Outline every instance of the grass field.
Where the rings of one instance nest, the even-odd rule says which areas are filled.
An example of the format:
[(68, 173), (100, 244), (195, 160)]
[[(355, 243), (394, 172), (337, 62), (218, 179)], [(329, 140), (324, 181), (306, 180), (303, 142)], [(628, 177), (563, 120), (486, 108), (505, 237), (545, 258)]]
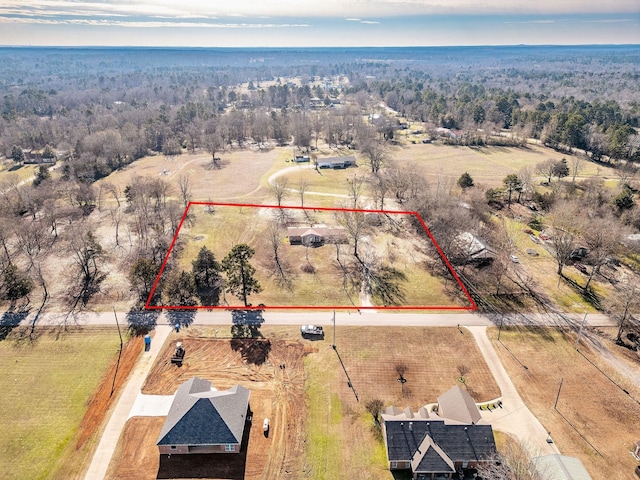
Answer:
[(36, 165), (17, 165), (11, 160), (0, 161), (0, 190), (4, 189), (3, 185), (9, 185), (16, 184), (34, 176), (40, 166)]
[[(638, 432), (633, 427), (640, 423), (640, 388), (636, 388), (628, 379), (619, 374), (582, 340), (579, 349), (584, 356), (573, 348), (576, 338), (573, 332), (569, 333), (554, 329), (503, 329), (501, 335), (502, 345), (495, 341), (497, 329), (489, 329), (495, 347), (508, 373), (526, 404), (547, 429), (562, 453), (580, 458), (593, 479), (616, 478), (630, 478), (637, 463), (629, 454), (634, 441), (638, 439)], [(524, 369), (505, 348), (509, 349), (528, 369)], [(558, 394), (561, 378), (563, 382), (555, 411), (553, 407)], [(612, 382), (617, 383), (630, 393), (625, 393)], [(609, 344), (615, 353), (620, 347)]]
[[(335, 212), (308, 211), (309, 219), (302, 211), (246, 207), (215, 207), (215, 212), (208, 212), (206, 206), (194, 205), (190, 209), (191, 222), (185, 224), (179, 234), (180, 250), (172, 251), (171, 255), (177, 255), (180, 268), (189, 270), (200, 249), (205, 246), (211, 250), (220, 262), (235, 244), (246, 243), (255, 248), (256, 254), (252, 263), (256, 269), (256, 276), (264, 290), (249, 297), (254, 305), (262, 303), (268, 306), (336, 306), (361, 307), (360, 291), (344, 281), (341, 265), (351, 261), (351, 245), (328, 245), (317, 248), (308, 248), (302, 245), (290, 245), (284, 227), (279, 227), (279, 258), (287, 273), (288, 284), (284, 284), (278, 275), (269, 238), (269, 228), (283, 210), (293, 225), (324, 223), (338, 227), (340, 220)], [(431, 244), (426, 235), (406, 236), (410, 229), (407, 216), (398, 215), (395, 226), (370, 226), (360, 242), (360, 252), (374, 252), (381, 260), (405, 274), (405, 279), (398, 282), (403, 297), (396, 303), (401, 306), (469, 306), (469, 301), (462, 297), (461, 289), (451, 276), (448, 283), (432, 274), (426, 267), (429, 258), (425, 252), (430, 250)], [(226, 304), (239, 305), (241, 301), (227, 295)], [(381, 307), (384, 303), (374, 295), (373, 304)], [(392, 228), (405, 222), (399, 233)], [(313, 272), (304, 269), (312, 266)]]
[(0, 457), (0, 470), (4, 479), (69, 478), (68, 473), (59, 476), (56, 470), (63, 457), (75, 457), (77, 464), (81, 452), (74, 451), (75, 441), (80, 433), (78, 428), (88, 407), (88, 402), (108, 366), (118, 351), (119, 339), (115, 328), (93, 328), (89, 330), (73, 330), (66, 332), (42, 330), (32, 343), (27, 339), (20, 340), (12, 335), (0, 343), (0, 362), (3, 366), (3, 373), (0, 377), (0, 408), (3, 413), (3, 426), (0, 437), (4, 452)]
[[(439, 177), (450, 178), (455, 182), (465, 170), (471, 175), (476, 184), (491, 187), (501, 186), (503, 178), (508, 174), (516, 173), (524, 167), (530, 167), (534, 172), (537, 164), (549, 159), (558, 160), (571, 157), (542, 146), (530, 145), (521, 148), (509, 147), (457, 147), (434, 143), (395, 147), (391, 152), (391, 157), (395, 159), (398, 165), (409, 164), (428, 179), (435, 180)], [(614, 170), (584, 160), (576, 180), (598, 175), (608, 178), (616, 178)]]
[[(355, 478), (390, 479), (394, 478), (388, 469), (383, 441), (376, 433), (371, 416), (364, 408), (367, 401), (376, 398), (382, 400), (385, 406), (411, 407), (415, 410), (428, 403), (436, 402), (437, 397), (456, 384), (459, 376), (459, 364), (468, 368), (466, 386), (477, 402), (498, 398), (500, 393), (471, 335), (456, 328), (387, 328), (347, 327), (337, 329), (336, 336), (337, 351), (331, 348), (328, 335), (324, 342), (313, 342), (319, 351), (305, 357), (305, 387), (308, 405), (306, 455), (306, 478), (318, 480), (328, 478), (346, 479)], [(408, 380), (402, 392), (394, 366), (403, 362), (407, 368), (405, 376)], [(336, 351), (340, 357), (358, 396), (358, 402), (350, 388)]]

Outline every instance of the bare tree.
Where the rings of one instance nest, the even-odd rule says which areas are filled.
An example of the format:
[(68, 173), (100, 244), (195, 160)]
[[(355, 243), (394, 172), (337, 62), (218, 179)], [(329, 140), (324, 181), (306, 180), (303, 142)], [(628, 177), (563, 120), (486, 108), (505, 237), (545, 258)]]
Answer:
[(554, 477), (543, 467), (535, 463), (533, 459), (539, 455), (534, 448), (530, 447), (515, 439), (509, 438), (506, 444), (500, 452), (496, 452), (491, 458), (484, 459), (485, 462), (480, 463), (477, 469), (480, 477), (493, 480), (550, 480)]
[(570, 157), (570, 171), (572, 175), (572, 183), (575, 183), (576, 176), (577, 176), (579, 172), (584, 159), (583, 159), (582, 155), (578, 154), (576, 154)]
[(313, 115), (310, 120), (311, 128), (313, 133), (315, 145), (316, 151), (318, 147), (318, 140), (320, 135), (324, 128), (325, 119), (322, 115), (318, 113)]
[(110, 182), (106, 182), (102, 185), (107, 192), (111, 193), (114, 199), (117, 203), (118, 209), (121, 206), (120, 201), (121, 192), (119, 187), (118, 187), (114, 184)]
[(87, 226), (82, 225), (71, 230), (68, 235), (68, 251), (76, 268), (72, 276), (72, 281), (70, 293), (70, 312), (74, 312), (78, 306), (85, 307), (93, 295), (99, 292), (101, 283), (106, 279), (107, 274), (103, 269), (103, 265), (106, 255), (93, 233)]
[(275, 198), (278, 206), (281, 206), (283, 200), (286, 196), (288, 192), (288, 180), (285, 178), (276, 178), (273, 183), (269, 186), (271, 192)]
[(298, 183), (297, 188), (300, 198), (302, 208), (303, 206), (304, 208), (304, 200), (306, 189), (308, 185), (308, 183), (305, 177), (301, 177)]
[(217, 169), (221, 168), (220, 159), (216, 156), (220, 151), (224, 150), (224, 139), (219, 130), (215, 129), (209, 131), (205, 129), (204, 146), (211, 155), (211, 164), (213, 168)]
[(549, 159), (536, 165), (536, 172), (543, 176), (547, 178), (549, 184), (551, 182), (551, 178), (555, 173), (556, 163), (553, 159)]
[(191, 184), (189, 176), (185, 175), (180, 175), (178, 181), (181, 196), (184, 208), (186, 208), (191, 199), (192, 195)]
[(583, 230), (582, 237), (586, 247), (589, 249), (589, 257), (593, 266), (584, 288), (585, 293), (586, 293), (593, 278), (600, 270), (600, 269), (606, 262), (618, 249), (621, 241), (625, 235), (625, 230), (616, 219), (610, 216), (598, 217), (592, 219), (588, 219)]
[(277, 283), (282, 286), (290, 290), (292, 286), (292, 272), (290, 267), (286, 260), (280, 256), (280, 246), (281, 248), (283, 238), (282, 231), (278, 222), (272, 220), (267, 229), (267, 239), (271, 247), (272, 255), (273, 253), (274, 272), (277, 278)]
[(361, 151), (366, 157), (368, 166), (369, 166), (373, 175), (377, 175), (380, 170), (385, 164), (387, 160), (387, 149), (385, 145), (377, 141), (376, 139), (368, 138), (365, 144), (360, 146)]
[(636, 314), (640, 313), (640, 298), (638, 289), (635, 285), (623, 284), (614, 294), (609, 296), (604, 299), (604, 303), (605, 311), (615, 319), (619, 328), (615, 339), (616, 343), (620, 343), (625, 328)]
[(371, 414), (376, 425), (380, 425), (380, 420), (379, 418), (381, 413), (384, 406), (384, 402), (378, 398), (373, 399), (369, 400), (365, 403), (365, 408), (367, 412)]
[(554, 254), (558, 267), (557, 274), (562, 276), (562, 271), (574, 248), (574, 243), (579, 231), (579, 208), (576, 204), (564, 201), (556, 203), (548, 216), (548, 220), (551, 227), (551, 243), (554, 250)]
[(362, 194), (364, 190), (365, 184), (365, 178), (356, 174), (351, 178), (347, 179), (347, 183), (348, 195), (352, 200), (354, 209), (358, 208), (358, 201)]
[(388, 193), (390, 189), (390, 182), (388, 176), (385, 171), (381, 171), (376, 175), (372, 175), (368, 180), (368, 184), (376, 204), (379, 204), (379, 209), (384, 209), (384, 202)]

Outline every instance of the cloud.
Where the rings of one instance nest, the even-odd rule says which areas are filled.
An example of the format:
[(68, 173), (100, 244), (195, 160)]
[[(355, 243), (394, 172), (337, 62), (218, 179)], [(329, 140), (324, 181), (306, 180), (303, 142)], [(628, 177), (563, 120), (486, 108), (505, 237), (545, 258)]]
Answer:
[(633, 22), (634, 20), (626, 18), (624, 19), (604, 19), (584, 20), (580, 22), (582, 23), (622, 23)]
[(380, 22), (378, 21), (374, 21), (364, 20), (359, 23), (364, 24), (380, 24)]
[(562, 20), (554, 19), (539, 19), (541, 20), (537, 20), (515, 21), (506, 21), (502, 23), (509, 24), (552, 24), (563, 23), (563, 21)]
[(192, 0), (180, 2), (173, 0), (59, 0), (4, 0), (0, 6), (0, 16), (19, 16), (25, 18), (40, 18), (60, 16), (88, 17), (95, 16), (142, 16), (168, 18), (202, 18), (209, 19), (218, 17), (239, 16), (250, 18), (271, 17), (331, 18), (364, 23), (370, 22), (362, 18), (373, 18), (430, 15), (543, 15), (572, 14), (619, 14), (640, 13), (640, 3), (636, 0), (617, 0), (613, 2), (598, 0), (539, 0), (535, 2), (522, 2), (511, 0), (327, 0), (320, 2), (313, 0), (243, 0), (239, 3), (226, 0)]
[(0, 24), (23, 24), (46, 25), (67, 25), (104, 27), (108, 26), (138, 28), (157, 28), (161, 27), (182, 28), (203, 28), (226, 29), (266, 29), (289, 28), (307, 28), (313, 26), (307, 23), (241, 23), (219, 22), (201, 22), (181, 21), (181, 22), (162, 20), (147, 20), (143, 21), (110, 19), (102, 18), (91, 19), (87, 18), (70, 18), (66, 19), (54, 18), (28, 18), (6, 17), (0, 16)]

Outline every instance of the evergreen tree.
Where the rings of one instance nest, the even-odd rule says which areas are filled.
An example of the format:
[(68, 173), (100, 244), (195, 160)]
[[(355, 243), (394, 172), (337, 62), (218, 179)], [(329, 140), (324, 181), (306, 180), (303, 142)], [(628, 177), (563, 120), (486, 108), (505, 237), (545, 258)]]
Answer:
[(33, 282), (27, 277), (25, 273), (20, 271), (13, 263), (9, 263), (3, 273), (2, 298), (10, 301), (12, 306), (14, 305), (16, 301), (27, 296), (33, 289)]
[(227, 276), (226, 291), (237, 297), (243, 301), (245, 306), (248, 306), (247, 297), (253, 293), (258, 293), (262, 291), (262, 287), (254, 276), (256, 270), (249, 262), (255, 253), (255, 250), (245, 244), (234, 245), (231, 251), (222, 262), (222, 266)]
[(211, 306), (215, 306), (219, 304), (220, 291), (223, 284), (221, 273), (222, 268), (220, 264), (215, 258), (214, 254), (204, 245), (200, 250), (197, 257), (192, 263), (192, 274), (194, 278), (196, 289), (196, 294), (199, 298), (202, 305)]
[(466, 189), (474, 186), (474, 182), (471, 176), (468, 172), (464, 172), (459, 178), (457, 183), (463, 190), (467, 190)]

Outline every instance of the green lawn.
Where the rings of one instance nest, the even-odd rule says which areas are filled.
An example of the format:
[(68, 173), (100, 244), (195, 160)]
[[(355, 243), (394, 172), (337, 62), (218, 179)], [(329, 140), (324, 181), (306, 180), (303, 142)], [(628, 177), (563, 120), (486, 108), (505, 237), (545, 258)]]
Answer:
[(70, 442), (74, 439), (91, 397), (107, 367), (117, 354), (119, 339), (115, 329), (92, 329), (92, 331), (55, 334), (45, 332), (33, 342), (16, 340), (11, 335), (0, 343), (0, 362), (4, 371), (0, 378), (0, 409), (3, 413), (3, 426), (0, 436), (3, 452), (0, 456), (0, 471), (5, 479), (29, 479), (52, 478), (56, 475), (55, 469)]

